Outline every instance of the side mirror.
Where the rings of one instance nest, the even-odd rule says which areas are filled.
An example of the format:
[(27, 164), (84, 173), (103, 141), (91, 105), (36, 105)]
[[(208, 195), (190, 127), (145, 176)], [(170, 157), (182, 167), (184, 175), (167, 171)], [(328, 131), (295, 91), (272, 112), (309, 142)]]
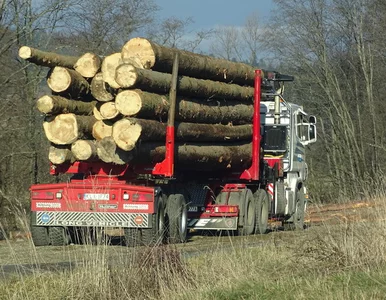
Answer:
[(308, 145), (313, 143), (317, 141), (317, 137), (316, 126), (315, 124), (308, 124), (308, 135), (309, 139), (305, 141), (302, 141), (303, 146), (304, 145)]
[(309, 123), (312, 124), (316, 124), (317, 123), (316, 118), (316, 117), (312, 115), (310, 116), (309, 117)]

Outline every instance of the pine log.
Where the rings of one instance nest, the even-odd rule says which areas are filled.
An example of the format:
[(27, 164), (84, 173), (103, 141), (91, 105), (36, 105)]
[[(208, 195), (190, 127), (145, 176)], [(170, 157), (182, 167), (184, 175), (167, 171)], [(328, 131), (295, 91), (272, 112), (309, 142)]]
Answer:
[(119, 111), (117, 110), (115, 106), (115, 102), (106, 102), (104, 103), (98, 103), (97, 105), (99, 112), (103, 119), (104, 120), (110, 120), (115, 118), (119, 115)]
[(118, 148), (112, 137), (110, 136), (111, 137), (106, 137), (96, 142), (97, 154), (99, 158), (103, 161), (107, 163), (112, 163), (120, 165), (125, 164), (132, 160), (132, 154), (129, 152), (124, 151)]
[[(179, 97), (177, 101), (177, 109), (176, 120), (181, 121), (203, 123), (241, 124), (251, 124), (253, 113), (253, 105), (240, 104), (234, 101), (223, 101), (217, 100), (207, 101), (190, 99), (186, 99)], [(166, 120), (169, 107), (169, 102), (166, 96), (145, 92), (138, 90), (124, 90), (117, 94), (115, 105), (122, 115), (129, 116), (135, 116), (139, 118), (149, 118), (161, 120)]]
[[(250, 125), (228, 126), (230, 125), (183, 123), (176, 123), (175, 128), (175, 137), (177, 141), (192, 142), (223, 142), (228, 141), (233, 142), (243, 140), (251, 141), (252, 135), (252, 126)], [(133, 149), (139, 141), (161, 141), (165, 140), (166, 134), (166, 125), (167, 124), (152, 120), (130, 118), (120, 120), (114, 123), (112, 135), (118, 147), (126, 151), (129, 151)]]
[[(222, 99), (243, 101), (248, 103), (252, 103), (254, 90), (252, 87), (244, 87), (234, 84), (230, 84), (208, 80), (198, 79), (185, 76), (180, 76), (178, 84), (178, 95), (191, 96), (202, 98), (217, 98)], [(138, 88), (142, 90), (156, 92), (164, 94), (169, 93), (172, 75), (144, 69), (138, 69), (131, 65), (123, 64), (117, 68), (116, 77), (116, 81), (122, 88)]]
[(99, 105), (95, 105), (93, 109), (93, 115), (95, 119), (99, 121), (99, 120), (103, 120), (104, 119), (99, 110)]
[(56, 54), (58, 53), (48, 52), (43, 51), (30, 47), (26, 46), (22, 46), (19, 50), (19, 57), (37, 65), (53, 68), (59, 66), (71, 69), (77, 61), (78, 57)]
[[(241, 144), (223, 145), (219, 144), (215, 145), (201, 144), (176, 144), (175, 167), (177, 171), (194, 170), (205, 170), (209, 171), (222, 170), (242, 170), (250, 167), (251, 163), (251, 154), (252, 148), (251, 143), (239, 143)], [(132, 154), (132, 161), (136, 164), (154, 164), (163, 161), (165, 154), (165, 147), (158, 144), (150, 143), (141, 143), (140, 145), (127, 153)]]
[(114, 124), (107, 120), (106, 121), (100, 120), (99, 120), (95, 122), (92, 129), (92, 135), (96, 140), (100, 140), (108, 136), (112, 136), (112, 125)]
[(93, 78), (91, 82), (91, 88), (90, 86), (92, 96), (99, 101), (105, 102), (113, 100), (115, 95), (115, 90), (106, 84), (103, 80), (103, 74), (101, 73), (97, 73)]
[(122, 64), (121, 54), (119, 53), (115, 53), (105, 57), (103, 60), (101, 68), (103, 79), (103, 81), (109, 85), (112, 88), (118, 89), (120, 86), (115, 80), (115, 74), (117, 67), (121, 64)]
[(91, 78), (95, 76), (100, 69), (101, 67), (101, 60), (99, 56), (93, 53), (86, 53), (80, 57), (76, 62), (74, 65), (74, 69), (80, 74), (84, 77), (89, 78)]
[(243, 63), (232, 62), (227, 60), (211, 57), (177, 49), (164, 47), (143, 38), (133, 38), (124, 45), (122, 51), (122, 58), (124, 62), (129, 57), (138, 57), (145, 68), (163, 72), (171, 73), (172, 69), (174, 55), (178, 51), (179, 59), (179, 73), (182, 75), (199, 78), (251, 86), (254, 86), (255, 68)]
[(45, 121), (43, 122), (43, 126), (47, 139), (53, 143), (59, 145), (64, 145), (71, 144), (78, 139), (83, 137), (87, 137), (91, 134), (94, 124), (97, 120), (92, 116), (80, 116), (73, 114), (61, 114), (54, 117), (46, 117)]
[(92, 115), (93, 111), (96, 101), (92, 102), (86, 102), (73, 100), (69, 100), (63, 97), (59, 96), (49, 95), (45, 95), (37, 100), (37, 107), (39, 111), (45, 114), (54, 114), (73, 113), (79, 115)]
[(82, 98), (88, 95), (90, 91), (89, 83), (77, 72), (73, 70), (61, 67), (56, 67), (52, 69), (48, 75), (47, 83), (51, 90), (62, 95), (67, 95), (72, 98), (76, 99), (77, 98)]
[(93, 161), (98, 159), (97, 152), (95, 144), (95, 142), (88, 140), (76, 140), (71, 146), (71, 151), (73, 154), (76, 160), (87, 161)]
[(58, 165), (58, 164), (62, 164), (66, 162), (71, 162), (75, 161), (75, 159), (71, 151), (68, 147), (69, 146), (64, 147), (59, 145), (51, 145), (49, 149), (49, 159), (51, 163)]

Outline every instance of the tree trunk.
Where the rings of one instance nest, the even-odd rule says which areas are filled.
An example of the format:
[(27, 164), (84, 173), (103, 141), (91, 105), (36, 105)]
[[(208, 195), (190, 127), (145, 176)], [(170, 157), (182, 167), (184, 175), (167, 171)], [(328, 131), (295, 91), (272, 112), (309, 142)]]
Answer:
[[(204, 124), (186, 123), (177, 123), (175, 126), (175, 136), (177, 141), (194, 142), (223, 142), (227, 141), (232, 142), (243, 140), (247, 140), (251, 141), (252, 135), (252, 125), (243, 125), (237, 126)], [(139, 141), (161, 141), (165, 140), (166, 134), (166, 124), (151, 120), (129, 118), (117, 121), (113, 126), (113, 133), (112, 135), (118, 147), (126, 151), (132, 150)]]
[(116, 164), (121, 165), (125, 164), (132, 160), (132, 154), (129, 152), (124, 151), (118, 148), (112, 137), (111, 136), (109, 137), (105, 137), (102, 139), (96, 142), (97, 152), (98, 157), (103, 161), (107, 163), (112, 163)]
[(117, 67), (121, 64), (122, 64), (121, 54), (119, 53), (115, 53), (113, 54), (105, 57), (103, 60), (101, 68), (103, 79), (104, 82), (108, 84), (111, 88), (115, 88), (116, 89), (120, 88), (120, 85), (116, 82), (115, 78), (115, 74)]
[(94, 142), (89, 140), (77, 140), (73, 144), (72, 143), (71, 150), (76, 160), (87, 161), (92, 161), (98, 159), (96, 147)]
[(53, 68), (57, 66), (68, 68), (72, 69), (79, 58), (77, 57), (62, 55), (55, 53), (42, 51), (31, 47), (26, 46), (22, 46), (19, 50), (19, 57), (37, 65)]
[(78, 59), (74, 65), (74, 69), (80, 74), (84, 77), (89, 78), (91, 78), (95, 76), (100, 69), (101, 67), (101, 60), (99, 56), (95, 54), (91, 53), (86, 53), (83, 55)]
[(100, 140), (108, 136), (112, 136), (112, 126), (113, 124), (109, 121), (105, 121), (99, 120), (94, 123), (92, 131), (92, 135), (96, 140)]
[(37, 100), (37, 107), (39, 111), (45, 114), (60, 114), (73, 113), (79, 115), (92, 115), (93, 111), (96, 101), (92, 102), (86, 102), (73, 100), (69, 100), (63, 97), (59, 96), (55, 96), (45, 95)]
[[(214, 100), (208, 101), (179, 98), (177, 100), (177, 107), (176, 120), (180, 121), (202, 123), (219, 123), (226, 124), (230, 123), (235, 124), (251, 124), (253, 113), (253, 105), (240, 104), (234, 101), (226, 101)], [(138, 90), (124, 90), (117, 94), (115, 105), (122, 115), (129, 116), (135, 116), (139, 118), (149, 118), (153, 119), (166, 120), (169, 108), (169, 102), (166, 96), (145, 92)]]
[(62, 164), (66, 162), (71, 162), (75, 161), (75, 159), (71, 151), (68, 147), (69, 146), (64, 147), (59, 145), (51, 145), (49, 149), (49, 159), (51, 163), (58, 165), (58, 164)]
[(47, 117), (45, 121), (43, 122), (43, 126), (47, 139), (53, 143), (59, 145), (64, 145), (71, 144), (81, 137), (88, 137), (92, 131), (94, 123), (97, 121), (93, 116), (79, 116), (72, 114), (61, 114), (54, 117)]
[(254, 86), (255, 68), (243, 63), (232, 62), (227, 60), (215, 58), (190, 52), (162, 46), (156, 44), (144, 38), (133, 38), (124, 45), (122, 51), (122, 58), (125, 63), (127, 58), (134, 57), (138, 57), (145, 68), (163, 72), (171, 73), (172, 69), (173, 61), (176, 52), (178, 52), (179, 58), (179, 74), (192, 77), (245, 85)]
[(67, 95), (72, 98), (83, 98), (87, 96), (90, 92), (90, 88), (88, 82), (77, 72), (73, 70), (68, 69), (61, 67), (54, 67), (50, 72), (48, 76), (47, 82), (51, 90), (62, 95)]
[(97, 73), (93, 78), (91, 82), (91, 88), (90, 86), (92, 96), (99, 101), (104, 102), (110, 101), (114, 100), (115, 90), (109, 86), (103, 81), (103, 77), (102, 73)]
[[(225, 145), (217, 144), (219, 145), (201, 144), (180, 144), (176, 146), (175, 165), (176, 171), (195, 170), (205, 170), (209, 171), (224, 170), (241, 170), (249, 168), (251, 164), (251, 154), (252, 148), (251, 143), (241, 144)], [(132, 161), (135, 161), (135, 164), (154, 164), (163, 161), (165, 154), (165, 146), (160, 146), (159, 144), (149, 143), (142, 143), (140, 145), (130, 152), (133, 156)]]
[[(199, 79), (181, 76), (178, 83), (178, 94), (180, 95), (211, 99), (212, 98), (243, 101), (249, 103), (253, 102), (254, 89), (251, 87), (244, 87), (234, 84), (230, 84), (208, 80)], [(142, 90), (151, 91), (166, 94), (169, 92), (172, 75), (143, 69), (138, 69), (131, 65), (123, 64), (117, 68), (117, 73), (116, 80), (119, 85), (124, 88), (138, 88)]]

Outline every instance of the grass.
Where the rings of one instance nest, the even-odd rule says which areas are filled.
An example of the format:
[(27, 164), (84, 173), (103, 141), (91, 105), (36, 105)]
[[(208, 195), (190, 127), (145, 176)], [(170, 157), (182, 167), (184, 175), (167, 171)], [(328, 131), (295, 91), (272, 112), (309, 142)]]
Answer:
[(215, 237), (205, 238), (195, 237), (194, 241), (184, 245), (129, 249), (121, 246), (93, 246), (87, 245), (63, 247), (45, 247), (35, 249), (29, 242), (20, 246), (16, 243), (9, 243), (0, 248), (0, 259), (4, 264), (2, 252), (5, 248), (12, 263), (25, 262), (34, 262), (37, 266), (50, 261), (77, 261), (80, 267), (53, 272), (43, 271), (26, 275), (21, 271), (11, 276), (5, 276), (0, 283), (0, 299), (199, 299), (384, 299), (386, 294), (386, 223), (383, 219), (385, 209), (381, 207), (366, 212), (367, 221), (348, 222), (344, 220), (338, 223), (312, 227), (302, 232), (276, 232), (260, 237)]

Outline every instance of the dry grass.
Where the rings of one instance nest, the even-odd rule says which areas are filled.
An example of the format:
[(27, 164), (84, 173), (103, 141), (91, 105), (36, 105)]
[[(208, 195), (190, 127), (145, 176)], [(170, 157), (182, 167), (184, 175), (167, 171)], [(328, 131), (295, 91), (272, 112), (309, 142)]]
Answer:
[[(218, 237), (204, 252), (184, 252), (184, 248), (194, 249), (191, 245), (130, 249), (114, 246), (95, 246), (63, 247), (62, 256), (79, 263), (80, 267), (54, 272), (48, 271), (25, 275), (21, 272), (0, 282), (0, 299), (276, 299), (382, 299), (386, 293), (386, 236), (385, 205), (378, 205), (364, 211), (366, 217), (352, 222), (344, 218), (335, 223), (312, 227), (303, 232), (272, 233), (262, 238), (257, 237), (239, 238)], [(39, 254), (31, 245), (24, 249), (38, 264), (42, 261)], [(14, 250), (14, 245), (9, 243), (10, 255), (16, 263), (20, 252)], [(382, 204), (386, 200), (382, 199), (377, 201)]]

